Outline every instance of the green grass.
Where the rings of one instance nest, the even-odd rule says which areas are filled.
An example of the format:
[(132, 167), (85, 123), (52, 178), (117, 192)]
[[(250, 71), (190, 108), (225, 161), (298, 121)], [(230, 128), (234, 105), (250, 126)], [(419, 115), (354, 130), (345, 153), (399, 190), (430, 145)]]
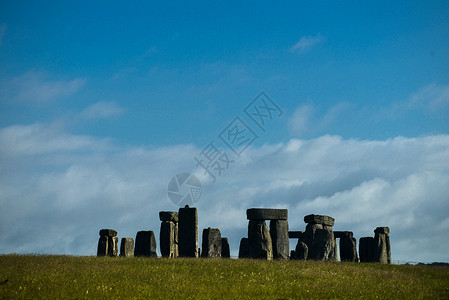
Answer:
[(8, 255), (0, 257), (0, 282), (8, 279), (7, 283), (0, 284), (0, 298), (44, 298), (48, 299), (83, 298), (160, 298), (165, 299), (208, 298), (270, 298), (274, 299), (303, 298), (356, 298), (449, 299), (449, 267), (438, 267), (349, 263), (331, 263), (311, 261), (277, 261), (218, 259), (179, 259), (84, 257), (58, 256), (28, 256)]

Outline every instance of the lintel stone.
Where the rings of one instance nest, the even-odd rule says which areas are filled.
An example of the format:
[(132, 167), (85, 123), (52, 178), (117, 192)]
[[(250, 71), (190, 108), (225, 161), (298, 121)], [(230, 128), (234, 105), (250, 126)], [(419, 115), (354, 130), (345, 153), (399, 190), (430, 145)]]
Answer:
[(112, 229), (101, 229), (99, 233), (100, 237), (101, 236), (116, 237), (117, 235), (117, 231), (116, 231)]
[(333, 231), (335, 239), (336, 238), (342, 238), (346, 237), (351, 238), (353, 237), (353, 232), (351, 231)]
[(160, 211), (159, 213), (159, 217), (161, 221), (170, 221), (176, 223), (178, 222), (178, 212), (168, 211)]
[(376, 233), (385, 234), (389, 234), (389, 227), (378, 227), (373, 231)]
[(288, 210), (286, 209), (277, 209), (257, 208), (249, 208), (251, 209), (247, 209), (247, 219), (250, 220), (287, 220), (288, 218)]
[(311, 214), (304, 217), (304, 219), (305, 223), (310, 224), (320, 224), (329, 226), (333, 226), (334, 224), (335, 219), (329, 216)]

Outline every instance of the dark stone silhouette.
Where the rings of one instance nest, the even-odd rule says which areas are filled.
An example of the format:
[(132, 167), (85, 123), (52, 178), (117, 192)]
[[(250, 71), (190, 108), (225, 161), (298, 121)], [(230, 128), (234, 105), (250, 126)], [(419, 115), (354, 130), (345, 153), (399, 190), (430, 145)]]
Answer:
[(250, 208), (252, 209), (247, 209), (247, 219), (250, 220), (287, 220), (288, 218), (288, 210), (286, 209), (277, 209), (257, 208)]
[(97, 256), (106, 256), (108, 253), (108, 241), (109, 237), (107, 236), (100, 236), (98, 244), (97, 252)]
[(199, 258), (199, 252), (198, 221), (197, 208), (191, 208), (186, 205), (186, 207), (180, 208), (178, 216), (179, 220), (178, 227), (178, 246), (179, 256), (184, 257), (192, 257)]
[(138, 256), (157, 257), (157, 246), (155, 236), (153, 231), (139, 231), (136, 236), (135, 247), (134, 256)]
[(100, 237), (99, 239), (97, 251), (97, 256), (109, 256), (114, 257), (118, 255), (118, 244), (117, 231), (116, 231), (112, 229), (101, 229), (99, 232)]
[(304, 237), (304, 232), (302, 231), (288, 231), (288, 235), (290, 239), (295, 238), (299, 239)]
[(336, 242), (333, 233), (332, 227), (334, 223), (334, 219), (328, 216), (314, 215), (309, 215), (304, 217), (304, 221), (309, 224), (307, 224), (305, 234), (304, 241), (308, 248), (308, 254), (307, 259), (317, 260), (332, 261), (336, 261), (337, 255)]
[(206, 229), (203, 229), (202, 241), (202, 252), (201, 257), (210, 258), (217, 258), (221, 257), (222, 251), (222, 242), (220, 230), (217, 228), (210, 228), (210, 227)]
[(178, 257), (178, 212), (161, 211), (159, 214), (160, 220), (162, 221), (160, 231), (160, 242), (161, 256), (166, 257), (173, 258)]
[(308, 246), (302, 241), (300, 240), (299, 239), (294, 252), (294, 259), (303, 260), (307, 260), (308, 256)]
[(133, 257), (134, 255), (134, 239), (132, 238), (123, 238), (121, 239), (120, 252), (120, 256), (123, 257)]
[(270, 234), (272, 239), (273, 257), (275, 259), (280, 259), (289, 260), (289, 251), (290, 251), (289, 247), (288, 220), (270, 220)]
[(108, 237), (108, 256), (114, 257), (118, 256), (118, 242), (119, 238), (115, 236), (113, 237)]
[(230, 258), (230, 248), (228, 238), (224, 237), (223, 236), (221, 240), (222, 244), (222, 253), (221, 257), (224, 258)]
[(372, 237), (363, 237), (359, 239), (359, 250), (360, 262), (373, 262), (373, 254), (374, 238)]
[(250, 258), (261, 259), (265, 259), (269, 260), (273, 259), (273, 254), (272, 241), (270, 233), (266, 224), (264, 220), (250, 220), (248, 227), (248, 250)]
[(117, 236), (117, 231), (116, 231), (112, 229), (101, 229), (99, 233), (100, 236), (104, 236), (113, 237)]
[(389, 228), (387, 227), (378, 227), (374, 230), (375, 234), (374, 239), (373, 257), (373, 261), (382, 263), (391, 264), (391, 252), (389, 236)]
[(356, 243), (356, 239), (352, 237), (344, 236), (340, 238), (340, 259), (343, 263), (343, 261), (350, 262), (358, 262), (357, 248)]
[(241, 239), (239, 247), (239, 258), (249, 258), (249, 243), (248, 238), (245, 238), (245, 237)]

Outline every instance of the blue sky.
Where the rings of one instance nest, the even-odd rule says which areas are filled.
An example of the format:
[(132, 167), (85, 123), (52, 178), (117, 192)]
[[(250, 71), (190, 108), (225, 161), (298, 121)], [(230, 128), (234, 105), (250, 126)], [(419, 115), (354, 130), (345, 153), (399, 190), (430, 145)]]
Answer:
[[(249, 123), (259, 137), (249, 147), (214, 184), (206, 185), (199, 203), (200, 227), (218, 226), (230, 239), (232, 253), (236, 255), (239, 239), (246, 234), (245, 209), (251, 207), (289, 207), (291, 229), (303, 229), (302, 217), (308, 213), (327, 213), (359, 236), (371, 235), (376, 226), (391, 226), (393, 259), (407, 261), (449, 261), (449, 241), (443, 231), (449, 228), (447, 192), (445, 188), (449, 182), (449, 3), (445, 1), (350, 1), (254, 2), (136, 3), (129, 5), (117, 2), (0, 1), (0, 8), (0, 239), (0, 252), (95, 254), (97, 230), (109, 226), (130, 237), (143, 228), (159, 229), (157, 211), (177, 209), (166, 195), (167, 183), (176, 173), (193, 170), (194, 158), (212, 141), (226, 151), (226, 145), (219, 143), (219, 134), (237, 115)], [(283, 111), (282, 117), (272, 119), (263, 133), (246, 117), (243, 110), (263, 90)], [(43, 234), (54, 233), (40, 243), (24, 234), (32, 224)], [(425, 238), (440, 245), (437, 250), (425, 244)], [(425, 230), (441, 229), (428, 236)], [(423, 229), (422, 220), (431, 220)]]

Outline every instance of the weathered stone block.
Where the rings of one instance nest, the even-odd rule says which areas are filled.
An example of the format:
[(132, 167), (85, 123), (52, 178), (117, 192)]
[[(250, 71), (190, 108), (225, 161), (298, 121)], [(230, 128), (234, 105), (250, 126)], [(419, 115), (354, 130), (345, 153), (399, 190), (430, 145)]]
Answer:
[(249, 245), (248, 238), (242, 238), (240, 242), (239, 249), (239, 258), (249, 258)]
[(374, 233), (387, 234), (388, 236), (390, 229), (389, 231), (389, 227), (377, 227), (374, 231)]
[(100, 236), (98, 244), (97, 252), (97, 256), (106, 256), (108, 253), (108, 241), (109, 237), (107, 236)]
[(290, 248), (289, 244), (288, 221), (286, 220), (270, 220), (270, 234), (272, 239), (273, 257), (275, 259), (280, 259), (289, 260), (289, 254)]
[(376, 228), (376, 231), (373, 243), (373, 261), (376, 262), (384, 263), (389, 264), (391, 263), (391, 253), (390, 242), (388, 234), (380, 233), (378, 232), (388, 232), (390, 231), (377, 230)]
[(289, 238), (294, 239), (292, 238), (296, 238), (299, 239), (304, 237), (304, 232), (302, 231), (289, 231), (288, 234)]
[(201, 257), (210, 258), (217, 258), (221, 257), (222, 248), (221, 235), (220, 230), (217, 228), (210, 228), (210, 227), (206, 229), (203, 229), (202, 241), (202, 253)]
[(140, 256), (157, 257), (157, 246), (154, 232), (152, 231), (139, 231), (136, 236), (135, 247), (134, 255), (136, 256)]
[(329, 226), (333, 226), (335, 221), (334, 218), (330, 217), (331, 216), (317, 215), (311, 214), (304, 217), (304, 219), (305, 223), (310, 224), (320, 224)]
[(117, 237), (108, 237), (108, 256), (114, 257), (118, 256), (118, 242), (119, 238)]
[(308, 256), (308, 248), (307, 244), (300, 240), (299, 239), (294, 252), (295, 254), (294, 259), (303, 260), (307, 260)]
[(356, 243), (356, 239), (352, 237), (345, 236), (340, 238), (340, 259), (343, 263), (343, 261), (352, 262), (358, 262), (357, 250)]
[(247, 209), (247, 219), (250, 220), (287, 220), (288, 218), (288, 210), (286, 209), (276, 209), (256, 208), (250, 208), (252, 209)]
[(335, 261), (337, 257), (337, 249), (335, 239), (333, 234), (332, 227), (326, 225), (309, 223), (306, 227), (304, 241), (308, 247), (308, 259), (317, 260), (331, 261)]
[(373, 261), (373, 257), (374, 239), (373, 237), (363, 237), (359, 239), (359, 252), (360, 262), (371, 262)]
[(198, 249), (199, 247), (198, 224), (198, 217), (196, 208), (190, 208), (187, 206), (184, 208), (180, 208), (178, 216), (179, 219), (178, 224), (178, 248), (180, 257), (199, 257), (199, 253)]
[(222, 253), (221, 257), (224, 258), (230, 258), (230, 248), (228, 238), (224, 237), (223, 236), (221, 240), (222, 244)]
[(99, 233), (100, 236), (104, 236), (113, 237), (117, 236), (117, 231), (116, 231), (112, 229), (101, 229)]
[(352, 238), (353, 236), (353, 232), (349, 231), (333, 231), (335, 239), (336, 238), (342, 238), (347, 237)]
[(265, 221), (261, 220), (249, 220), (248, 230), (249, 258), (272, 260), (273, 257), (272, 240), (270, 233)]
[(177, 257), (176, 249), (175, 234), (176, 224), (170, 221), (164, 221), (161, 223), (160, 234), (160, 245), (161, 255), (164, 257), (174, 258)]
[(170, 221), (176, 223), (178, 222), (178, 212), (168, 211), (162, 211), (160, 212), (159, 213), (159, 217), (161, 221)]
[(120, 252), (120, 256), (123, 257), (133, 257), (134, 255), (134, 239), (132, 238), (123, 238), (121, 239)]

